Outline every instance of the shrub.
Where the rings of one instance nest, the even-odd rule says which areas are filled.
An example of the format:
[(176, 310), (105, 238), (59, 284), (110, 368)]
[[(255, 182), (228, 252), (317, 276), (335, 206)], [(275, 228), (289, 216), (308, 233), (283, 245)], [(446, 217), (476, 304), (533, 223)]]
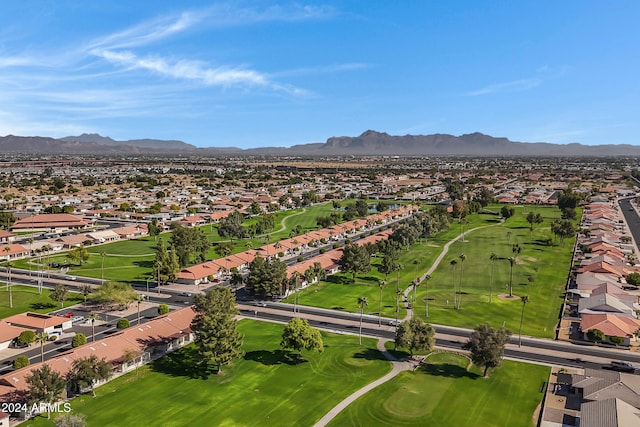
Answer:
[(130, 325), (129, 320), (125, 318), (122, 318), (118, 320), (117, 325), (116, 325), (118, 329), (125, 329), (129, 327)]
[(589, 341), (596, 342), (600, 342), (604, 340), (605, 339), (605, 335), (601, 330), (597, 329), (592, 329), (587, 332), (587, 337)]
[(304, 261), (304, 257), (303, 256), (299, 256), (297, 259), (298, 262), (302, 262)]
[(72, 347), (74, 348), (78, 347), (87, 343), (87, 339), (85, 334), (81, 333), (76, 333), (72, 339)]
[(35, 342), (36, 336), (34, 331), (28, 330), (20, 333), (19, 338), (18, 336), (18, 341), (23, 344), (30, 344), (34, 342)]
[(319, 250), (319, 254), (323, 254), (326, 253), (326, 249), (324, 248), (320, 248)]
[(158, 307), (158, 314), (161, 315), (169, 313), (169, 308), (167, 304), (160, 304)]
[(15, 369), (19, 369), (30, 365), (30, 363), (29, 359), (25, 356), (18, 356), (13, 362), (13, 368)]
[(610, 339), (611, 342), (617, 345), (620, 345), (624, 343), (624, 338), (619, 336), (611, 336)]

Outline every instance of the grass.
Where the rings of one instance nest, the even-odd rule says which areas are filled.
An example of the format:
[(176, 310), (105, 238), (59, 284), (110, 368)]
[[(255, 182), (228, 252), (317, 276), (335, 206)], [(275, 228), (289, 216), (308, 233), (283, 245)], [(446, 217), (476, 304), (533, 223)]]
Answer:
[(474, 367), (467, 371), (468, 359), (449, 353), (440, 353), (430, 356), (427, 360), (430, 364), (422, 366), (415, 371), (405, 371), (390, 381), (378, 387), (356, 401), (336, 417), (329, 426), (411, 426), (415, 425), (448, 426), (534, 426), (534, 410), (542, 400), (541, 385), (548, 379), (550, 367), (507, 361), (503, 361), (501, 367), (491, 370), (487, 378), (482, 378), (482, 371)]
[[(519, 296), (528, 295), (531, 301), (526, 305), (522, 331), (523, 335), (553, 338), (569, 270), (574, 239), (567, 239), (562, 246), (557, 242), (550, 247), (543, 243), (548, 238), (553, 238), (550, 229), (551, 221), (561, 215), (556, 207), (515, 206), (515, 215), (502, 224), (496, 215), (476, 214), (466, 217), (469, 223), (464, 225), (465, 241), (458, 240), (450, 246), (449, 251), (428, 281), (429, 317), (426, 317), (427, 282), (423, 282), (416, 292), (416, 298), (413, 302), (414, 313), (431, 323), (473, 328), (484, 321), (496, 327), (504, 326), (516, 334), (519, 330), (522, 305)], [(357, 297), (366, 296), (369, 302), (368, 311), (377, 315), (379, 298), (378, 281), (385, 278), (376, 268), (382, 258), (372, 258), (372, 270), (365, 275), (356, 277), (354, 284), (348, 274), (340, 273), (329, 278), (330, 282), (324, 282), (305, 291), (299, 300), (302, 304), (327, 308), (341, 308), (347, 311), (358, 312)], [(450, 228), (426, 242), (416, 244), (401, 253), (399, 262), (404, 267), (399, 273), (399, 288), (405, 290), (414, 279), (427, 271), (441, 252), (445, 244), (460, 234), (463, 228), (455, 219)], [(384, 291), (382, 316), (395, 317), (395, 292), (397, 274), (393, 273), (388, 278), (388, 284)], [(513, 293), (517, 298), (513, 300), (500, 299), (498, 294), (509, 294), (505, 285), (509, 283), (510, 265), (506, 258), (513, 256), (512, 247), (517, 243), (522, 249), (513, 268)], [(462, 300), (459, 311), (453, 308), (454, 275), (450, 262), (456, 259), (455, 285), (460, 288), (460, 270), (462, 266)], [(525, 218), (532, 208), (546, 219), (531, 232)], [(492, 252), (504, 259), (494, 261), (492, 281), (492, 265), (489, 256)], [(466, 258), (462, 263), (459, 257), (463, 252)], [(499, 211), (500, 206), (491, 206), (492, 210)], [(401, 308), (400, 317), (404, 317), (405, 311)], [(486, 227), (473, 231), (468, 231), (477, 227)]]
[[(358, 347), (358, 337), (327, 334), (323, 333), (325, 349), (322, 354), (304, 352), (302, 361), (290, 357), (278, 347), (283, 325), (244, 320), (240, 322), (240, 330), (245, 334), (244, 358), (224, 367), (222, 373), (205, 379), (194, 375), (193, 346), (186, 347), (159, 360), (150, 367), (141, 368), (138, 378), (134, 372), (117, 379), (96, 389), (97, 398), (86, 395), (72, 401), (73, 413), (86, 414), (88, 426), (156, 425), (169, 426), (214, 425), (219, 426), (268, 425), (312, 425), (334, 406), (351, 393), (388, 372), (391, 366), (375, 347), (375, 340), (363, 338), (363, 345)], [(25, 426), (48, 426), (54, 424), (44, 416), (24, 423)]]
[[(33, 287), (17, 285), (12, 285), (13, 308), (9, 308), (9, 293), (4, 285), (0, 285), (0, 320), (10, 316), (29, 311), (43, 313), (47, 313), (61, 308), (59, 303), (55, 302), (49, 297), (50, 293), (49, 289), (44, 289), (42, 294), (38, 294), (37, 288)], [(82, 295), (70, 292), (65, 302), (65, 306), (72, 305), (83, 301)]]

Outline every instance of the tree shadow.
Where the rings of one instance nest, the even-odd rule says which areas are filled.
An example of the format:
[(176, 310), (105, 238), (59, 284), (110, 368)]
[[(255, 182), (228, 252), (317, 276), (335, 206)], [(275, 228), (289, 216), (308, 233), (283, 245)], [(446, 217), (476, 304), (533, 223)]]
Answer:
[(373, 282), (377, 285), (379, 278), (378, 277), (370, 276), (364, 276), (358, 278), (364, 281)]
[(428, 363), (420, 365), (421, 371), (430, 375), (437, 376), (453, 378), (465, 378), (476, 379), (480, 377), (480, 375), (469, 371), (464, 368), (457, 365), (447, 363), (443, 364), (435, 364)]
[(303, 363), (307, 363), (307, 360), (302, 357), (301, 354), (278, 349), (272, 351), (262, 350), (250, 351), (245, 354), (244, 359), (254, 361), (268, 366), (275, 365), (284, 364), (292, 366), (298, 365)]
[(30, 308), (34, 310), (53, 309), (58, 307), (58, 305), (53, 303), (37, 302), (30, 304)]
[(345, 310), (345, 308), (341, 306), (335, 306), (330, 308), (333, 310)]
[(371, 348), (368, 348), (355, 353), (353, 357), (357, 359), (363, 359), (372, 361), (375, 360), (387, 360), (384, 356), (379, 350)]
[(216, 373), (217, 367), (201, 363), (201, 359), (198, 356), (195, 347), (189, 346), (180, 349), (162, 357), (156, 360), (152, 364), (152, 369), (155, 371), (178, 377), (188, 377), (194, 379), (208, 379), (209, 375)]
[(342, 284), (349, 284), (353, 283), (351, 279), (351, 278), (340, 276), (334, 275), (330, 275), (332, 276), (328, 276), (325, 280), (331, 283)]
[(134, 261), (133, 264), (139, 267), (144, 268), (153, 268), (154, 264), (154, 261), (150, 260), (141, 260), (139, 261)]

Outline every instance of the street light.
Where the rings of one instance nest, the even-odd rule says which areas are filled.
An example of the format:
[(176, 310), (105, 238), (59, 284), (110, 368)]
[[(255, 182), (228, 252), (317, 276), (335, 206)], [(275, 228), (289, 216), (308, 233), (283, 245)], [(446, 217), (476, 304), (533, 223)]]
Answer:
[(140, 300), (138, 300), (137, 303), (137, 324), (140, 325)]

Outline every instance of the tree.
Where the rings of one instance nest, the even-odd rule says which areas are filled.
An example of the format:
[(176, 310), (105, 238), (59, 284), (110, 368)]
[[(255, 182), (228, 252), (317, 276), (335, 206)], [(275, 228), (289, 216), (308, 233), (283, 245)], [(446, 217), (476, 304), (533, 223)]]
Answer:
[(322, 336), (319, 330), (310, 326), (306, 319), (298, 318), (292, 318), (284, 328), (280, 345), (285, 349), (291, 349), (300, 353), (303, 350), (322, 352), (324, 348), (323, 343)]
[(412, 356), (414, 350), (431, 351), (435, 345), (435, 330), (430, 324), (426, 323), (416, 316), (414, 316), (408, 321), (402, 322), (398, 327), (395, 340), (396, 347), (401, 347), (408, 348)]
[(160, 304), (158, 307), (158, 315), (163, 315), (169, 313), (169, 308), (167, 304)]
[(72, 347), (74, 348), (78, 347), (87, 343), (87, 339), (84, 333), (76, 333), (72, 339)]
[(242, 214), (237, 211), (234, 211), (220, 221), (218, 228), (218, 234), (223, 238), (227, 238), (231, 239), (235, 238), (240, 239), (247, 237), (247, 232), (246, 228), (242, 225), (244, 218)]
[(431, 279), (431, 277), (429, 274), (425, 274), (423, 279), (425, 283), (425, 289), (426, 293), (425, 300), (425, 316), (429, 318), (429, 300), (428, 287), (428, 283)]
[(573, 236), (577, 231), (575, 227), (571, 221), (566, 219), (560, 220), (554, 220), (551, 225), (551, 230), (556, 237), (557, 235), (560, 239), (560, 244), (563, 245), (564, 239)]
[(578, 205), (581, 199), (580, 195), (569, 188), (567, 188), (558, 194), (557, 203), (561, 211), (566, 208), (575, 209)]
[(463, 349), (470, 351), (472, 360), (475, 365), (484, 367), (484, 376), (486, 377), (489, 368), (498, 367), (503, 356), (505, 346), (509, 339), (511, 332), (502, 328), (498, 329), (492, 328), (489, 324), (485, 323), (476, 327), (470, 336), (468, 342), (464, 344)]
[(242, 349), (243, 335), (238, 331), (235, 317), (238, 313), (234, 295), (227, 287), (215, 287), (202, 294), (196, 295), (194, 299), (194, 310), (196, 314), (190, 325), (195, 335), (195, 344), (200, 362), (207, 370), (209, 363), (217, 364), (217, 373), (221, 372), (221, 365), (228, 363), (232, 360), (243, 355)]
[(513, 267), (516, 263), (518, 258), (514, 257), (510, 257), (506, 259), (509, 261), (510, 267), (509, 291), (509, 297), (513, 297)]
[(60, 303), (62, 308), (64, 307), (64, 301), (66, 298), (68, 291), (67, 287), (63, 284), (59, 283), (55, 285), (54, 289), (51, 290), (50, 297), (52, 299), (55, 301)]
[(530, 225), (530, 232), (531, 234), (534, 228), (534, 224), (539, 224), (543, 222), (543, 218), (541, 214), (532, 211), (527, 214), (526, 220)]
[(370, 256), (364, 247), (354, 244), (348, 244), (344, 247), (342, 256), (340, 260), (340, 266), (343, 271), (352, 273), (352, 281), (355, 282), (355, 277), (357, 273), (365, 273), (369, 271), (371, 267), (370, 262)]
[(27, 356), (22, 355), (15, 358), (13, 362), (13, 368), (17, 370), (26, 367), (30, 365), (30, 362)]
[[(51, 370), (48, 364), (43, 364), (41, 368), (32, 370), (30, 374), (24, 377), (28, 387), (27, 391), (30, 403), (47, 403), (51, 404), (57, 402), (62, 398), (66, 385), (64, 378), (58, 372)], [(50, 414), (49, 406), (47, 406), (48, 419)]]
[(490, 285), (490, 297), (489, 302), (491, 305), (492, 301), (492, 289), (494, 273), (494, 261), (500, 258), (494, 253), (491, 253), (489, 259), (490, 257), (491, 262), (491, 266)]
[(188, 265), (192, 260), (197, 263), (205, 261), (210, 244), (205, 234), (198, 228), (185, 227), (175, 222), (171, 224), (172, 233), (170, 241), (172, 249), (172, 253), (175, 252), (180, 268)]
[(640, 273), (638, 272), (631, 272), (633, 273), (629, 273), (626, 277), (626, 280), (627, 284), (637, 287), (640, 285)]
[(93, 290), (92, 286), (87, 284), (82, 284), (80, 287), (80, 291), (84, 298), (84, 302), (86, 305), (87, 298), (88, 294), (89, 296)]
[(46, 332), (39, 332), (41, 333), (36, 333), (35, 343), (36, 342), (40, 344), (41, 358), (41, 362), (44, 362), (44, 353), (43, 349), (44, 345), (48, 340), (49, 336)]
[(88, 251), (84, 245), (76, 247), (71, 250), (67, 253), (67, 258), (73, 262), (77, 262), (80, 266), (89, 259), (90, 255)]
[(100, 284), (90, 296), (90, 300), (100, 305), (107, 306), (116, 306), (122, 308), (128, 307), (129, 304), (138, 300), (139, 294), (127, 283), (110, 281)]
[(247, 277), (247, 290), (250, 294), (259, 298), (278, 296), (283, 294), (283, 287), (286, 282), (286, 274), (287, 264), (275, 258), (265, 259), (258, 255), (250, 264), (249, 269), (250, 271)]
[(116, 327), (119, 329), (125, 329), (130, 327), (130, 323), (128, 319), (126, 318), (120, 318), (117, 322), (117, 323)]
[(141, 355), (139, 351), (135, 349), (131, 348), (127, 348), (129, 349), (125, 349), (122, 356), (122, 360), (123, 364), (129, 365), (134, 362), (137, 362), (135, 363), (136, 371), (136, 376), (138, 376), (139, 372), (139, 365), (141, 364), (136, 361), (140, 356)]
[[(101, 260), (101, 279), (104, 280), (104, 265), (105, 257), (107, 256), (106, 252), (102, 251), (100, 252)], [(85, 301), (86, 303), (86, 299), (85, 297)]]
[(506, 220), (513, 216), (515, 214), (515, 210), (514, 208), (510, 206), (504, 205), (501, 209), (501, 216)]
[(289, 289), (293, 294), (294, 301), (293, 312), (296, 313), (297, 307), (297, 303), (299, 294), (297, 291), (301, 284), (303, 279), (303, 277), (301, 273), (297, 271), (293, 271), (289, 278), (288, 283)]
[(466, 261), (466, 257), (463, 253), (459, 255), (460, 263), (460, 275), (458, 296), (457, 305), (457, 309), (460, 309), (462, 293), (462, 289), (463, 271), (463, 266), (465, 259)]
[(388, 281), (384, 280), (380, 280), (378, 281), (379, 291), (379, 302), (378, 321), (380, 327), (381, 325), (381, 314), (382, 296), (382, 292)]
[(111, 377), (112, 373), (111, 364), (104, 359), (99, 359), (95, 354), (87, 357), (74, 360), (71, 369), (67, 375), (67, 380), (70, 384), (72, 390), (77, 393), (81, 393), (83, 389), (90, 387), (93, 397), (95, 397), (95, 383), (106, 380)]
[(530, 302), (530, 298), (526, 295), (522, 295), (521, 298), (522, 305), (521, 318), (519, 332), (518, 344), (520, 348), (521, 346), (521, 335), (525, 308), (526, 304)]
[(95, 342), (95, 321), (100, 319), (99, 314), (95, 312), (91, 312), (87, 317), (87, 321), (88, 319), (91, 323), (92, 331), (92, 342)]
[(218, 242), (214, 247), (214, 252), (218, 255), (223, 258), (226, 257), (232, 253), (235, 247), (233, 243), (229, 242)]
[(457, 263), (458, 262), (454, 259), (453, 258), (450, 262), (450, 264), (452, 268), (452, 279), (454, 294), (454, 307), (455, 309), (457, 305), (456, 304), (457, 293), (455, 279), (455, 271)]
[(358, 304), (360, 311), (359, 333), (359, 342), (360, 346), (362, 344), (361, 340), (362, 336), (362, 325), (363, 313), (365, 308), (368, 307), (368, 301), (366, 297), (362, 296), (361, 296), (359, 297), (358, 298)]
[(34, 331), (30, 330), (26, 330), (22, 332), (21, 332), (19, 336), (18, 335), (18, 340), (21, 344), (25, 344), (29, 345), (35, 342), (36, 338), (36, 334)]
[(605, 340), (606, 336), (603, 331), (595, 328), (587, 331), (587, 338), (589, 341), (596, 342), (596, 343), (601, 342)]
[(157, 242), (157, 237), (160, 233), (162, 231), (162, 227), (158, 224), (158, 222), (157, 218), (153, 218), (148, 225), (148, 233), (149, 235), (154, 237), (154, 241), (155, 239)]

